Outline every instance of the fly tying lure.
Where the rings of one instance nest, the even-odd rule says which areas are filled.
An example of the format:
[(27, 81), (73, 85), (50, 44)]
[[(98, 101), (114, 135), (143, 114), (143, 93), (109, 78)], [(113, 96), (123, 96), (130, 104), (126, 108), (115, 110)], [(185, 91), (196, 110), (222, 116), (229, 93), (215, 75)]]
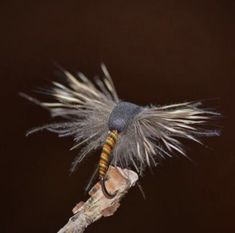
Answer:
[(118, 166), (125, 168), (133, 168), (141, 175), (145, 168), (153, 165), (157, 165), (161, 158), (172, 157), (176, 152), (186, 156), (183, 146), (179, 139), (184, 138), (201, 143), (199, 139), (202, 136), (216, 136), (220, 133), (216, 130), (212, 130), (207, 127), (202, 127), (208, 121), (220, 114), (211, 110), (203, 108), (201, 102), (195, 101), (181, 103), (162, 106), (141, 106), (128, 102), (122, 101), (119, 99), (109, 73), (105, 65), (101, 63), (102, 75), (102, 79), (96, 78), (95, 83), (88, 80), (84, 74), (80, 73), (76, 77), (67, 71), (63, 70), (65, 77), (66, 84), (53, 82), (53, 87), (49, 90), (43, 92), (53, 97), (54, 102), (42, 102), (25, 94), (20, 94), (29, 100), (49, 110), (52, 117), (61, 117), (64, 122), (52, 123), (32, 129), (27, 133), (30, 134), (43, 129), (56, 133), (61, 137), (70, 136), (74, 137), (75, 144), (71, 149), (80, 147), (80, 154), (74, 161), (71, 168), (73, 172), (76, 167), (86, 156), (90, 152), (100, 147), (102, 147), (98, 169), (99, 178), (103, 193), (108, 198), (113, 198), (116, 193), (109, 193), (105, 187), (106, 176), (109, 165)]

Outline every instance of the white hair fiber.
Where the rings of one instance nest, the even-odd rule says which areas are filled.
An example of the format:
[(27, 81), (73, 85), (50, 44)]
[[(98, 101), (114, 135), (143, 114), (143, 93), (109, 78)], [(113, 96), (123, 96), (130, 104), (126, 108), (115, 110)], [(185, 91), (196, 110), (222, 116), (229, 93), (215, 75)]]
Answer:
[[(211, 130), (204, 124), (220, 114), (213, 111), (202, 108), (201, 102), (187, 102), (163, 106), (150, 106), (138, 107), (138, 111), (134, 114), (132, 114), (129, 120), (125, 122), (125, 127), (120, 131), (117, 143), (112, 151), (110, 165), (133, 168), (141, 175), (146, 166), (156, 165), (162, 157), (172, 157), (176, 151), (185, 156), (184, 148), (180, 141), (180, 138), (186, 138), (200, 143), (200, 137), (205, 136), (217, 136), (219, 133), (215, 130)], [(72, 149), (79, 147), (80, 153), (73, 163), (72, 170), (74, 170), (77, 164), (81, 162), (89, 152), (103, 145), (110, 129), (109, 121), (112, 114), (117, 114), (113, 110), (123, 102), (118, 98), (116, 91), (111, 78), (104, 64), (102, 64), (103, 78), (99, 79), (97, 78), (94, 83), (88, 80), (82, 73), (78, 73), (78, 77), (75, 77), (65, 69), (66, 85), (57, 82), (53, 82), (53, 87), (45, 93), (54, 97), (54, 102), (41, 102), (24, 94), (23, 96), (32, 101), (49, 110), (52, 117), (58, 117), (64, 120), (61, 122), (48, 124), (31, 130), (27, 133), (30, 134), (43, 129), (56, 133), (61, 137), (70, 136), (74, 137), (75, 144)], [(122, 113), (128, 112), (129, 105), (138, 106), (125, 101), (127, 107), (124, 108), (123, 112), (117, 111), (122, 119)]]

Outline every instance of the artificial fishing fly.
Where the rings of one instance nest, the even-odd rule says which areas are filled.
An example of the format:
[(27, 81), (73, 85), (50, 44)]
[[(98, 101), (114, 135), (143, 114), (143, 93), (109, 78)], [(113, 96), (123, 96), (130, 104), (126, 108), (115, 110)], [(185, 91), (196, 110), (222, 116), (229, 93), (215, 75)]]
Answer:
[(201, 102), (195, 101), (163, 106), (139, 106), (129, 102), (121, 101), (118, 97), (113, 82), (107, 69), (104, 64), (100, 64), (103, 72), (103, 79), (95, 79), (95, 83), (89, 81), (84, 74), (78, 72), (78, 77), (74, 76), (66, 70), (62, 70), (67, 80), (65, 85), (57, 82), (53, 82), (53, 88), (44, 92), (54, 98), (54, 102), (42, 102), (25, 94), (20, 94), (29, 100), (45, 108), (50, 112), (52, 117), (59, 117), (65, 120), (62, 122), (49, 124), (32, 129), (27, 133), (30, 134), (45, 129), (52, 132), (57, 133), (60, 137), (73, 136), (76, 143), (72, 148), (82, 147), (79, 155), (74, 161), (72, 165), (72, 172), (76, 167), (86, 156), (90, 152), (100, 147), (102, 147), (98, 169), (99, 177), (103, 193), (108, 198), (113, 198), (116, 193), (111, 194), (107, 190), (105, 184), (107, 172), (109, 165), (118, 166), (125, 168), (133, 168), (141, 175), (146, 167), (157, 165), (161, 158), (171, 157), (177, 152), (186, 156), (183, 146), (179, 140), (181, 138), (186, 138), (201, 143), (199, 139), (202, 136), (215, 136), (219, 135), (219, 131), (207, 129), (201, 127), (209, 120), (219, 115), (218, 113), (201, 107)]

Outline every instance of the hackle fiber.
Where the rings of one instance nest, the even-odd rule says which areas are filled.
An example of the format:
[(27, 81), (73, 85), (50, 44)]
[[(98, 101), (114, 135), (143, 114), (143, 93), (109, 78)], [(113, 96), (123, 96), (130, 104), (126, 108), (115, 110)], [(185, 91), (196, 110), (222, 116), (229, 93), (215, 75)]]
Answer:
[[(217, 136), (219, 133), (215, 130), (211, 130), (206, 126), (207, 121), (217, 117), (219, 114), (213, 111), (202, 108), (201, 102), (194, 101), (162, 106), (146, 106), (142, 107), (138, 106), (137, 111), (130, 120), (126, 121), (121, 129), (120, 127), (118, 140), (112, 152), (111, 157), (110, 164), (114, 166), (119, 166), (123, 168), (130, 168), (135, 169), (140, 175), (147, 166), (157, 165), (161, 158), (172, 157), (176, 152), (186, 156), (183, 145), (180, 141), (181, 138), (189, 139), (200, 143), (200, 137), (205, 136)], [(92, 151), (102, 146), (108, 135), (111, 126), (116, 124), (113, 119), (122, 120), (129, 108), (124, 106), (127, 103), (133, 105), (127, 102), (123, 102), (119, 99), (111, 78), (104, 64), (101, 65), (103, 75), (102, 79), (96, 78), (94, 83), (87, 79), (84, 74), (78, 72), (78, 77), (74, 76), (66, 70), (63, 71), (66, 78), (66, 84), (62, 84), (57, 82), (53, 82), (53, 87), (45, 93), (53, 97), (54, 102), (41, 102), (29, 96), (22, 94), (24, 97), (49, 110), (52, 117), (58, 117), (64, 121), (56, 123), (52, 123), (30, 130), (28, 134), (44, 129), (56, 133), (61, 137), (70, 136), (74, 137), (75, 144), (71, 149), (80, 148), (79, 155), (74, 161), (72, 166), (72, 170)], [(123, 113), (119, 110), (115, 111), (115, 107), (123, 105)]]

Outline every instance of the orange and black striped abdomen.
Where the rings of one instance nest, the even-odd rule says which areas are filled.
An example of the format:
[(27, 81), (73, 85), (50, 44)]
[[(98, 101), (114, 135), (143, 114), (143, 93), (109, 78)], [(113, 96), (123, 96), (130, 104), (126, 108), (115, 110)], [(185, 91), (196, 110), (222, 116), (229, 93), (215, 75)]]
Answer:
[(109, 165), (110, 155), (117, 141), (118, 135), (117, 131), (115, 130), (112, 131), (111, 130), (103, 146), (100, 158), (99, 165), (99, 176), (100, 178), (104, 178), (107, 172)]

